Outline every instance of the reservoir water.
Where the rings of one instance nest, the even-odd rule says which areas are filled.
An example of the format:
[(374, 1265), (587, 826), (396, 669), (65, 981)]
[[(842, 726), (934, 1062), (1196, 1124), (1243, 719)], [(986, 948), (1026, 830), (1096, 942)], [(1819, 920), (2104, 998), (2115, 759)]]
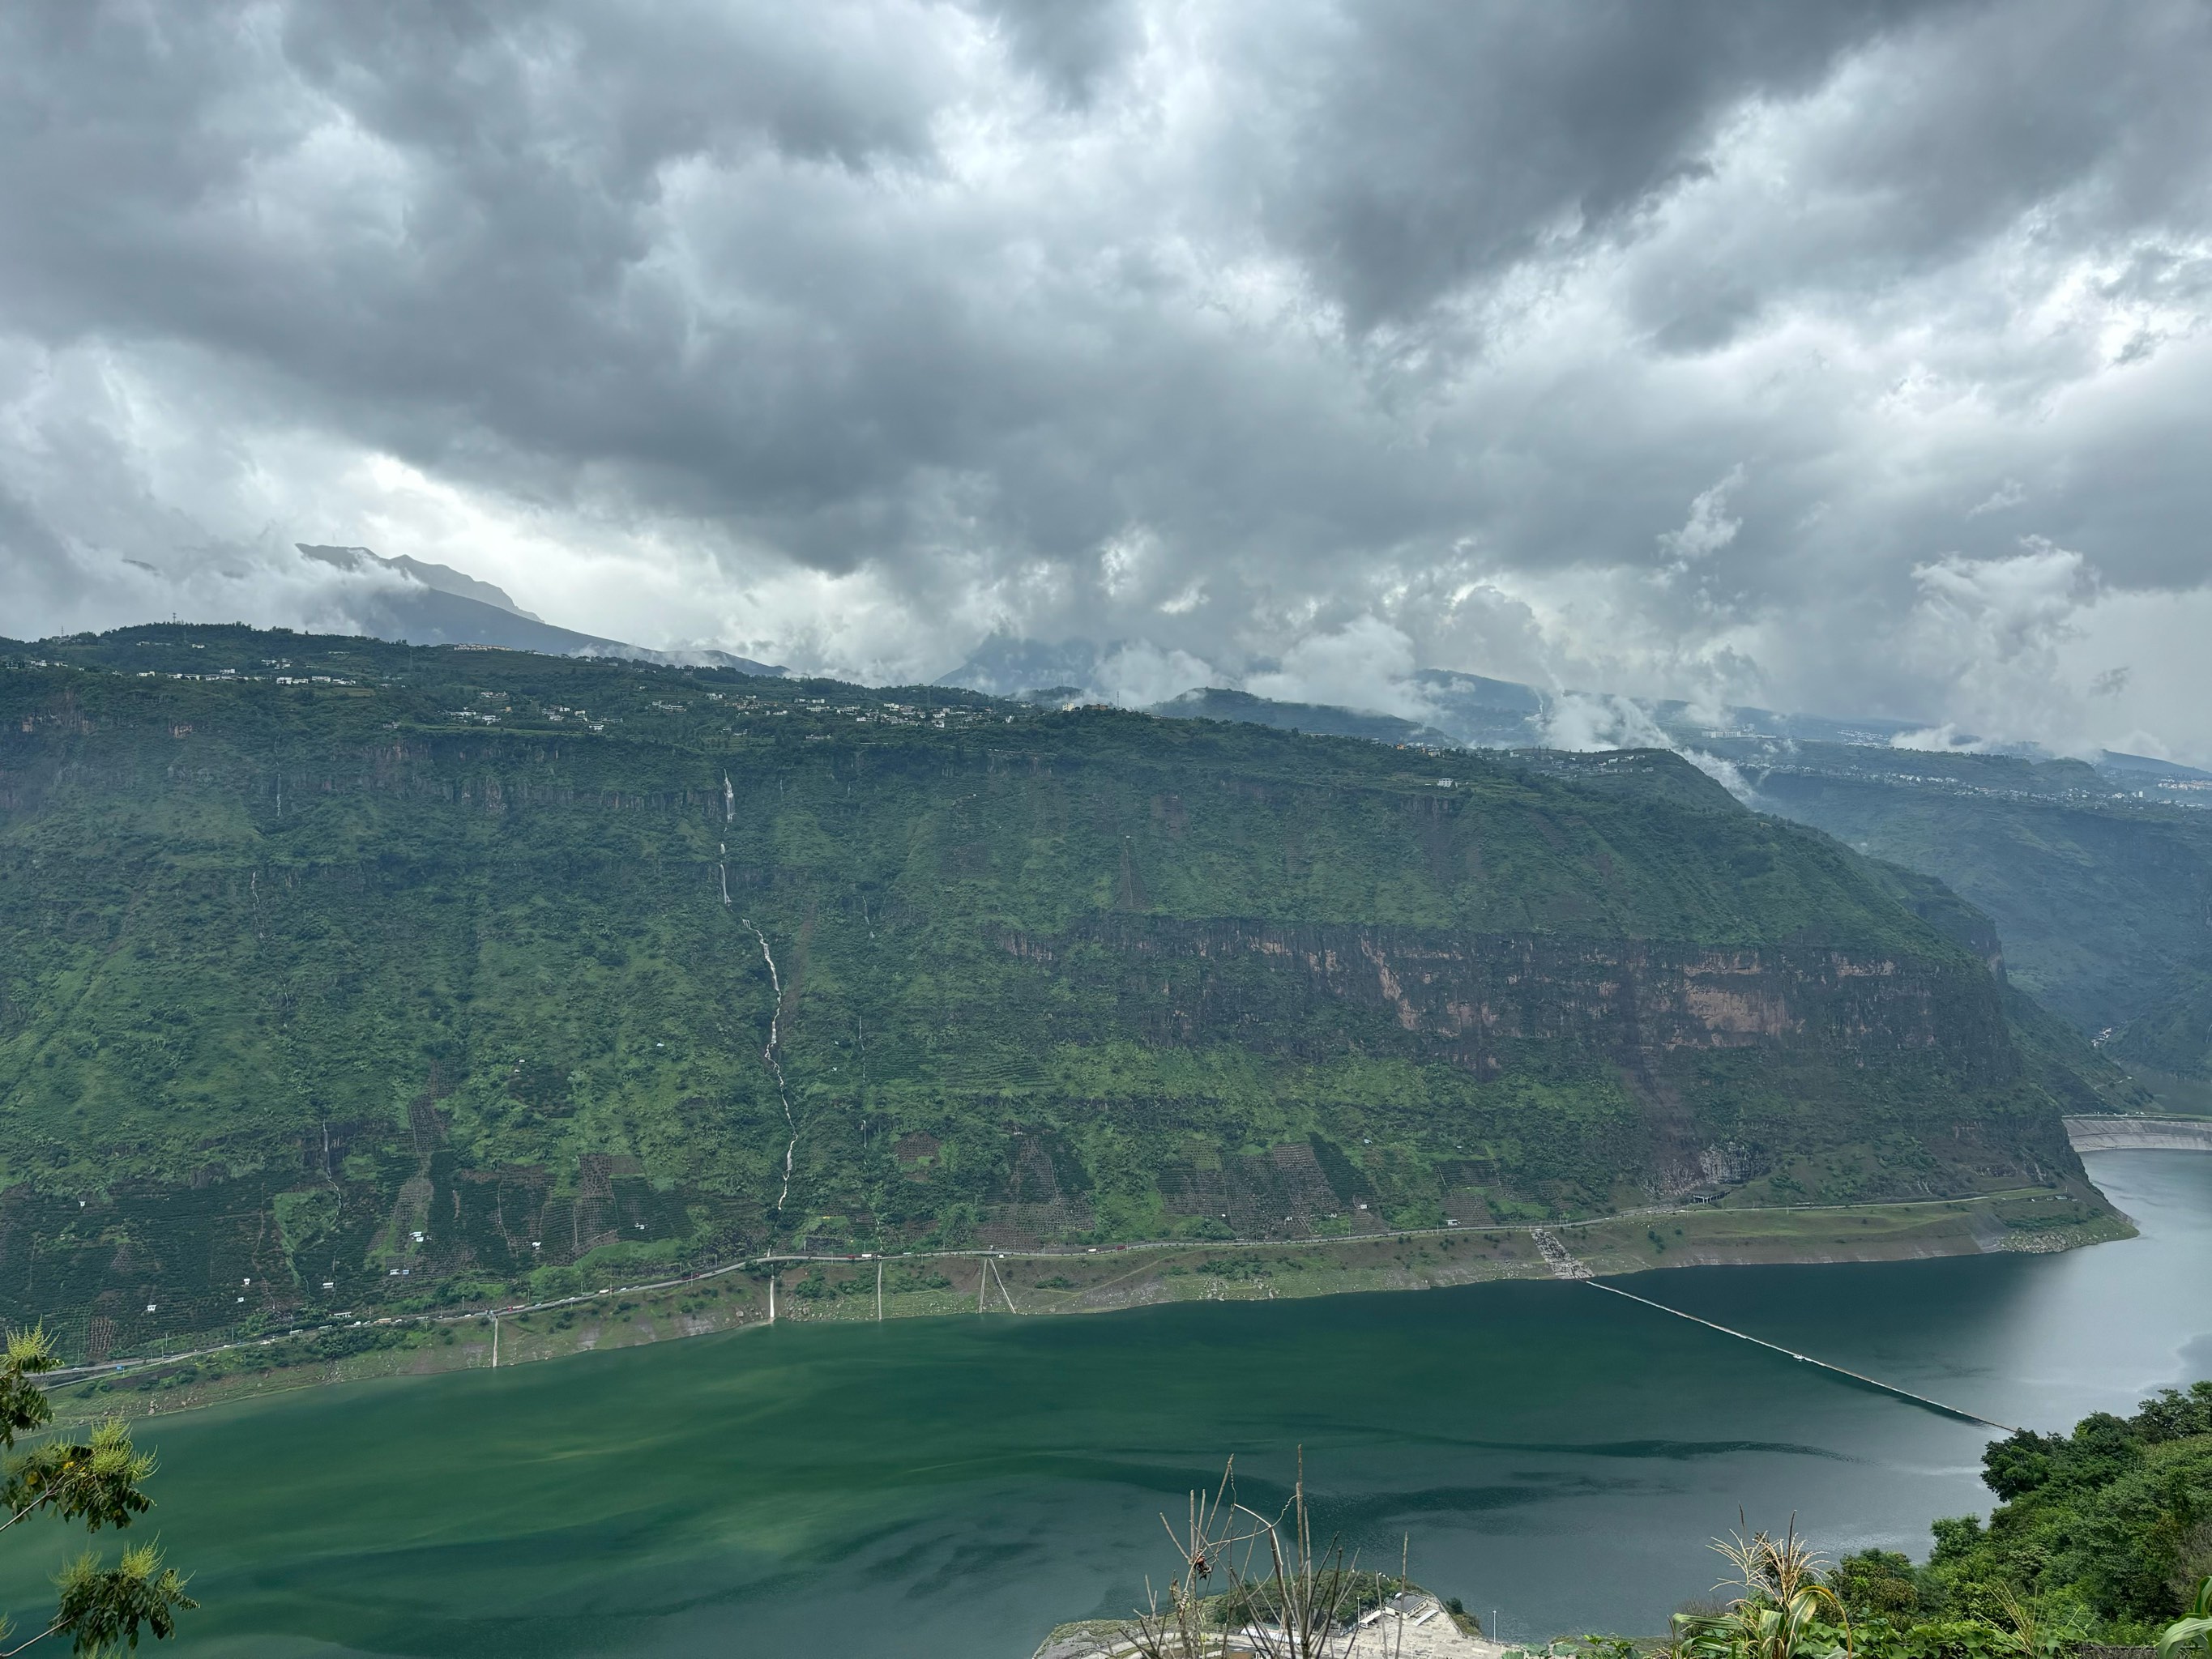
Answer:
[[(1247, 1499), (1279, 1499), (1301, 1443), (1322, 1519), (1381, 1565), (1410, 1534), (1414, 1575), (1521, 1638), (1597, 1627), (1650, 1632), (1717, 1576), (1704, 1540), (1739, 1523), (1797, 1526), (1831, 1553), (1876, 1545), (1924, 1553), (1929, 1518), (1987, 1509), (1977, 1468), (1987, 1432), (1582, 1285), (1544, 1281), (1279, 1303), (1183, 1305), (1087, 1318), (917, 1321), (743, 1333), (501, 1370), (306, 1391), (147, 1425), (163, 1460), (152, 1517), (205, 1607), (164, 1651), (185, 1656), (700, 1654), (1022, 1659), (1056, 1620), (1122, 1611), (1172, 1566), (1156, 1518), (1234, 1454)], [(2130, 1152), (2093, 1156), (2089, 1168), (2143, 1237), (2062, 1255), (1644, 1273), (1637, 1292), (2007, 1423), (2051, 1429), (2212, 1370), (2212, 1157)], [(46, 1525), (8, 1550), (0, 1592), (22, 1628), (51, 1603), (43, 1580), (84, 1538)]]

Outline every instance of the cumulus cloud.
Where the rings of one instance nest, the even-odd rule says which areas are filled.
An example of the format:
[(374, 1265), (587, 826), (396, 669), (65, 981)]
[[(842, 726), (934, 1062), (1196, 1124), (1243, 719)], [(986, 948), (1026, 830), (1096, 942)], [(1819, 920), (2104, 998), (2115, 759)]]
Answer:
[(1277, 667), (1246, 676), (1243, 690), (1278, 700), (1349, 707), (1425, 720), (1433, 713), (1411, 678), (1418, 665), (1413, 640), (1401, 629), (1372, 615), (1362, 615), (1332, 630), (1310, 632), (1291, 646)]
[[(2097, 748), (2081, 726), (2087, 687), (2075, 687), (2060, 671), (2060, 647), (2081, 635), (2082, 615), (2098, 598), (2100, 574), (2083, 556), (2040, 538), (2028, 538), (2018, 553), (1986, 560), (1953, 556), (1915, 567), (1912, 574), (1921, 593), (1909, 617), (1905, 648), (1927, 677), (1943, 684), (1945, 704), (1959, 712), (1953, 720), (1898, 739), (1903, 747), (1984, 747), (1993, 742), (2041, 739), (2054, 747), (2087, 753)], [(1960, 720), (1974, 724), (1978, 738), (1970, 743), (1956, 731)]]
[(1924, 752), (1973, 754), (1993, 752), (2002, 746), (1970, 732), (1961, 731), (1954, 723), (1948, 721), (1934, 726), (1896, 732), (1889, 739), (1893, 749)]
[(1673, 744), (1645, 708), (1626, 697), (1608, 694), (1569, 693), (1553, 698), (1547, 709), (1543, 735), (1546, 746), (1577, 753), (1636, 747), (1671, 748)]
[(1162, 648), (1147, 641), (1120, 642), (1100, 658), (1091, 681), (1105, 699), (1128, 708), (1146, 708), (1162, 702), (1193, 688), (1219, 683), (1221, 676), (1208, 664), (1184, 651)]
[[(344, 612), (345, 593), (284, 553), (293, 541), (360, 544), (470, 570), (548, 619), (659, 646), (692, 641), (879, 679), (939, 674), (994, 635), (1129, 642), (1127, 684), (1203, 670), (1407, 713), (1407, 661), (1571, 687), (1911, 718), (2075, 744), (2118, 738), (2212, 760), (2212, 704), (2199, 652), (2172, 647), (2159, 604), (2203, 583), (2212, 486), (2197, 455), (2212, 360), (2212, 15), (2191, 0), (2097, 9), (2056, 0), (1841, 0), (1815, 7), (1402, 0), (827, 0), (358, 6), (335, 0), (216, 0), (185, 9), (36, 0), (0, 14), (0, 632), (33, 634), (178, 614), (307, 623)], [(2075, 552), (2078, 581), (2054, 595), (2035, 587), (2023, 534)], [(2129, 689), (2088, 699), (2089, 679), (2124, 662)], [(2039, 664), (2072, 690), (2031, 696)]]
[(1687, 520), (1679, 529), (1662, 533), (1656, 540), (1668, 556), (1670, 574), (1677, 574), (1732, 544), (1741, 527), (1741, 520), (1727, 516), (1732, 495), (1744, 482), (1744, 471), (1740, 464), (1714, 485), (1694, 497)]
[(1658, 725), (1649, 711), (1634, 701), (1619, 695), (1569, 692), (1550, 699), (1542, 720), (1543, 745), (1578, 753), (1632, 748), (1663, 749), (1678, 753), (1738, 799), (1748, 803), (1754, 798), (1751, 785), (1734, 763), (1701, 750), (1680, 744)]
[(1969, 520), (2019, 506), (2027, 499), (2025, 489), (2016, 479), (2007, 478), (1986, 497), (1968, 510), (1966, 515)]

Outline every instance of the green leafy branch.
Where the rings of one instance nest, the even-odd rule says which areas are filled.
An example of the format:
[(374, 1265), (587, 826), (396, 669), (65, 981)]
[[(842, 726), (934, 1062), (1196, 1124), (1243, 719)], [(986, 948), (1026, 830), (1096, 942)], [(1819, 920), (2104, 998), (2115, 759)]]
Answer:
[[(48, 1441), (8, 1458), (0, 1483), (0, 1505), (7, 1512), (0, 1533), (40, 1513), (84, 1522), (88, 1531), (127, 1528), (152, 1505), (141, 1486), (157, 1468), (154, 1456), (136, 1448), (125, 1424), (112, 1418), (96, 1424), (84, 1441)], [(68, 1633), (78, 1655), (104, 1654), (125, 1647), (136, 1650), (142, 1629), (161, 1639), (174, 1633), (176, 1613), (196, 1607), (181, 1575), (164, 1564), (157, 1543), (127, 1547), (112, 1568), (88, 1550), (58, 1574), (57, 1614), (46, 1630), (0, 1654), (7, 1659), (54, 1635)], [(33, 1378), (55, 1369), (58, 1363), (43, 1328), (9, 1332), (0, 1371), (0, 1449), (12, 1452), (19, 1437), (45, 1429), (52, 1421), (52, 1405)], [(0, 1620), (0, 1640), (10, 1632)]]

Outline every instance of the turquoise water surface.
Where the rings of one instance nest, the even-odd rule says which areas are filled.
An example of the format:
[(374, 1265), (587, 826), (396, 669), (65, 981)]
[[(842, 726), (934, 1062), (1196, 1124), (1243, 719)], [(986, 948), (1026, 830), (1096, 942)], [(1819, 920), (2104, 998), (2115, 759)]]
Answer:
[[(1738, 1523), (1797, 1525), (1832, 1552), (1876, 1544), (1923, 1553), (1929, 1518), (1989, 1506), (1977, 1474), (1984, 1431), (1581, 1285), (1540, 1282), (1271, 1303), (1183, 1305), (1083, 1318), (932, 1320), (746, 1332), (501, 1370), (313, 1389), (149, 1424), (163, 1462), (153, 1521), (204, 1602), (174, 1655), (770, 1654), (1022, 1659), (1056, 1620), (1123, 1610), (1170, 1565), (1155, 1516), (1234, 1454), (1247, 1498), (1278, 1498), (1302, 1443), (1322, 1518), (1379, 1564), (1410, 1534), (1414, 1575), (1522, 1638), (1593, 1627), (1651, 1631), (1716, 1577), (1705, 1540)], [(1686, 1270), (1638, 1276), (1638, 1292), (2009, 1423), (2051, 1428), (2212, 1370), (2212, 1157), (2136, 1152), (2092, 1157), (2094, 1176), (2143, 1229), (2141, 1239), (2066, 1254), (1864, 1266)], [(9, 1549), (0, 1592), (27, 1626), (52, 1569), (83, 1540), (45, 1526)]]

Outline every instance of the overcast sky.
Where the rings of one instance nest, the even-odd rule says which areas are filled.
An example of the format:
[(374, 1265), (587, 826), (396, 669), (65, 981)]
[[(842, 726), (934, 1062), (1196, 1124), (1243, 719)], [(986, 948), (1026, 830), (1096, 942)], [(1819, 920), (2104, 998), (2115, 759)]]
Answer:
[(2212, 11), (2205, 3), (1585, 3), (811, 0), (653, 4), (17, 3), (0, 9), (0, 633), (23, 636), (167, 617), (329, 623), (346, 596), (293, 542), (357, 544), (467, 569), (550, 621), (652, 645), (697, 641), (876, 680), (940, 674), (993, 634), (1127, 641), (1110, 669), (1133, 701), (1208, 681), (1395, 708), (1413, 666), (1454, 667), (1553, 685), (1927, 719), (1978, 734), (2212, 757)]

